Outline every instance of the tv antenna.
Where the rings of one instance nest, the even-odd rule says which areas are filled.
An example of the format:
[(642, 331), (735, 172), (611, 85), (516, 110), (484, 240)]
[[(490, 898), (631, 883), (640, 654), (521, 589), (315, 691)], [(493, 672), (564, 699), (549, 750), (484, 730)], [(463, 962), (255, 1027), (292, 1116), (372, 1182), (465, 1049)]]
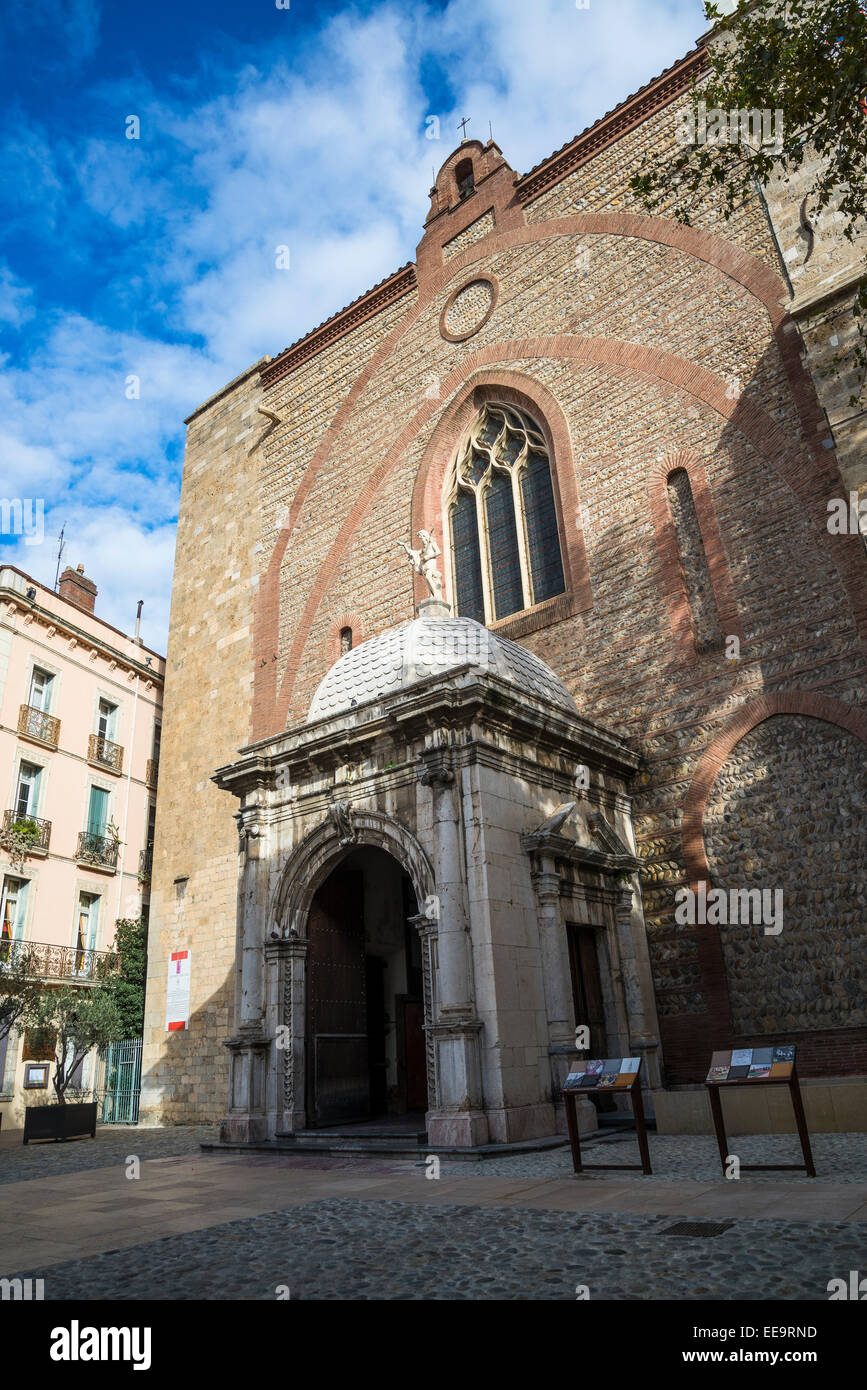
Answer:
[(61, 561), (65, 547), (64, 535), (65, 531), (65, 522), (58, 536), (58, 541), (57, 562), (54, 589), (56, 593), (58, 586)]

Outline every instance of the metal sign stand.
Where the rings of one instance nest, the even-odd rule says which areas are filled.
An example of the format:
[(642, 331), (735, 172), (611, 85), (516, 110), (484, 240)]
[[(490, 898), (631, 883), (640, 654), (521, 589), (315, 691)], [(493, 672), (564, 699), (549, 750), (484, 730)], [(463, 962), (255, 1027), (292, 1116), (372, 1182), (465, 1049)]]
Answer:
[[(640, 1081), (640, 1067), (629, 1087), (621, 1087), (614, 1090), (609, 1087), (581, 1087), (575, 1090), (564, 1090), (563, 1095), (574, 1170), (576, 1174), (593, 1169), (618, 1169), (641, 1170), (645, 1176), (652, 1174)], [(582, 1162), (577, 1117), (577, 1095), (595, 1094), (627, 1094), (631, 1096), (641, 1160), (641, 1164), (586, 1164)]]

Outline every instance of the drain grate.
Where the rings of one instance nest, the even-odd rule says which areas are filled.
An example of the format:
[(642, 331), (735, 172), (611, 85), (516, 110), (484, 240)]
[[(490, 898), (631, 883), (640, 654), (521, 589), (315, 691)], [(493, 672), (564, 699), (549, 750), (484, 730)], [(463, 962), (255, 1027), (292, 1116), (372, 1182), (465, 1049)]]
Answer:
[(700, 1222), (688, 1221), (681, 1221), (659, 1233), (665, 1236), (700, 1237), (714, 1237), (720, 1235), (736, 1224), (732, 1221), (704, 1221)]

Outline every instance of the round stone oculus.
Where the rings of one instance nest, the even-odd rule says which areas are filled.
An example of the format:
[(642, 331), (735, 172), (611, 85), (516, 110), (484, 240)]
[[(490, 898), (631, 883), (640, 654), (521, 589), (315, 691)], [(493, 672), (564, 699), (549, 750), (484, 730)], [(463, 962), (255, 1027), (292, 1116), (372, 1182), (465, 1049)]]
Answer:
[(498, 288), (492, 279), (485, 277), (477, 277), (461, 286), (449, 296), (440, 319), (440, 332), (445, 339), (452, 342), (459, 342), (478, 332), (490, 318), (497, 300)]

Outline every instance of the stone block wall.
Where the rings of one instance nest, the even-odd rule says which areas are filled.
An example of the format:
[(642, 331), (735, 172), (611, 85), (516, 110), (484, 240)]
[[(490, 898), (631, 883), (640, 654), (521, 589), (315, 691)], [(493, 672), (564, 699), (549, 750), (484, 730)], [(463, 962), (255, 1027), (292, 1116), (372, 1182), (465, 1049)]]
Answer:
[[(438, 488), (479, 391), (510, 393), (546, 427), (551, 438), (562, 542), (575, 562), (568, 596), (502, 625), (563, 677), (584, 713), (628, 739), (642, 753), (635, 822), (668, 1081), (693, 1082), (732, 1022), (720, 944), (674, 924), (674, 890), (691, 879), (687, 806), (706, 759), (745, 709), (762, 696), (826, 698), (849, 710), (864, 699), (865, 555), (859, 537), (829, 537), (825, 524), (827, 502), (843, 485), (815, 388), (801, 364), (797, 329), (781, 307), (788, 299), (781, 258), (758, 197), (727, 222), (710, 200), (695, 210), (691, 229), (665, 215), (648, 218), (627, 189), (644, 151), (674, 138), (675, 108), (670, 104), (593, 150), (537, 196), (505, 202), (503, 172), (478, 186), (454, 236), (438, 213), (420, 248), (416, 278), (310, 355), (251, 372), (196, 414), (191, 424), (182, 501), (170, 646), (153, 915), (160, 948), (151, 965), (155, 1000), (177, 917), (173, 880), (190, 866), (188, 929), (213, 945), (188, 1076), (204, 1107), (222, 1107), (220, 1043), (230, 1030), (236, 848), (229, 807), (207, 777), (241, 745), (301, 721), (348, 625), (356, 642), (410, 618), (420, 593), (399, 544), (424, 524), (448, 551)], [(666, 478), (680, 466), (688, 473), (722, 634), (740, 639), (738, 658), (696, 648), (678, 567)], [(458, 343), (440, 332), (440, 318), (453, 292), (482, 278), (497, 286), (494, 311)], [(850, 1025), (841, 1046), (829, 1030), (825, 1049), (804, 1047), (802, 1069), (857, 1071), (867, 1033)], [(280, 417), (252, 456), (244, 432), (258, 403)], [(738, 765), (745, 793), (755, 785), (762, 732)], [(151, 1048), (160, 1047), (158, 1002), (149, 1023)], [(220, 534), (210, 549), (196, 544), (199, 526)], [(169, 1084), (179, 1069), (152, 1063)], [(203, 698), (219, 718), (201, 721)], [(749, 1018), (735, 986), (737, 1019)]]
[[(258, 520), (259, 478), (254, 446), (268, 421), (257, 413), (259, 363), (200, 410), (190, 419), (179, 517), (166, 682), (152, 884), (142, 1082), (141, 1123), (188, 1123), (216, 1119), (225, 1109), (228, 1080), (227, 1058), (222, 1043), (233, 1032), (238, 843), (232, 799), (210, 781), (215, 768), (231, 760), (248, 738), (251, 700), (253, 599), (262, 562)], [(190, 1026), (186, 1032), (166, 1033), (166, 980), (169, 954), (176, 950), (191, 950)]]

